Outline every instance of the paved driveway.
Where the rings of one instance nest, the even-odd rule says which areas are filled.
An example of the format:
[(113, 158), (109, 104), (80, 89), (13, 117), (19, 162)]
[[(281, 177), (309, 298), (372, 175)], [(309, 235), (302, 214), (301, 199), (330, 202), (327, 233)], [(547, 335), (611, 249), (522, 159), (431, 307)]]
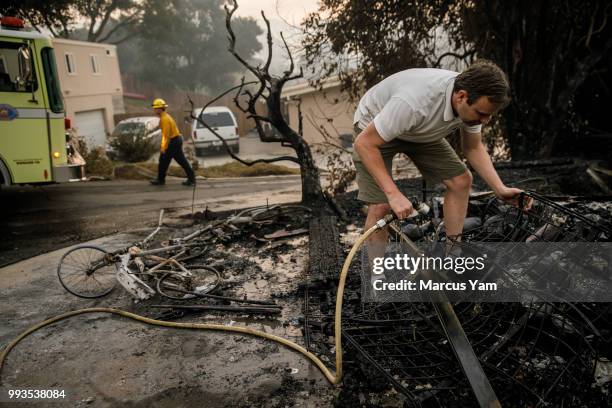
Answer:
[[(43, 187), (13, 187), (0, 190), (0, 234), (4, 237), (0, 242), (0, 265), (27, 258), (47, 251), (110, 234), (154, 225), (162, 208), (183, 211), (191, 210), (193, 190), (181, 185), (181, 179), (169, 179), (164, 187), (152, 186), (146, 181), (129, 181), (123, 180), (52, 185)], [(200, 211), (207, 206), (211, 209), (242, 207), (265, 204), (267, 199), (269, 203), (300, 199), (300, 176), (276, 176), (247, 178), (198, 180), (195, 197), (195, 210)]]

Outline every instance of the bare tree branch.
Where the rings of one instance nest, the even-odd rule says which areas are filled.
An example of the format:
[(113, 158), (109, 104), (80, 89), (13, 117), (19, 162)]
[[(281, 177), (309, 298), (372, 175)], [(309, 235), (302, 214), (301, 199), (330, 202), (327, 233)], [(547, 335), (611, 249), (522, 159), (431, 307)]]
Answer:
[[(135, 32), (130, 33), (125, 35), (124, 37), (120, 37), (120, 38), (109, 42), (110, 44), (117, 45), (122, 43), (130, 39), (139, 35), (139, 33), (135, 31)], [(101, 40), (102, 42), (106, 40)]]
[[(100, 24), (96, 30), (94, 32), (94, 38), (97, 39), (103, 33), (106, 26), (116, 6), (116, 1), (114, 0), (108, 6), (105, 11), (104, 15)], [(100, 40), (96, 42), (102, 42), (105, 40)]]
[(241, 64), (255, 75), (259, 79), (263, 82), (262, 76), (260, 72), (245, 61), (235, 50), (236, 38), (232, 28), (231, 27), (231, 19), (234, 13), (238, 7), (237, 1), (233, 0), (233, 6), (231, 10), (226, 4), (224, 7), (226, 11), (226, 27), (228, 32), (230, 45), (228, 50)]
[(288, 70), (284, 71), (283, 78), (288, 78), (293, 74), (294, 68), (294, 62), (292, 54), (286, 41), (282, 32), (280, 32), (280, 35), (290, 60), (290, 66)]
[(593, 12), (587, 34), (579, 40), (585, 39), (585, 47), (590, 49), (590, 42), (592, 37), (600, 32), (604, 29), (607, 24), (607, 22), (609, 15), (609, 10), (612, 5), (612, 3), (609, 3), (601, 14), (603, 14), (602, 22), (597, 29), (594, 28), (595, 22), (596, 17), (600, 14), (599, 11), (599, 4), (597, 4)]
[(240, 98), (243, 94), (242, 93), (245, 83), (245, 78), (244, 75), (241, 79), (241, 83), (233, 99), (235, 104), (239, 110), (240, 110), (244, 113), (248, 113), (248, 105), (246, 108), (241, 105)]
[[(236, 38), (231, 25), (231, 19), (238, 6), (236, 0), (232, 0), (232, 7), (225, 6), (226, 14), (226, 27), (228, 32), (229, 52), (260, 81), (257, 90), (253, 92), (245, 87), (243, 79), (234, 98), (237, 108), (248, 114), (248, 118), (254, 120), (256, 130), (262, 142), (281, 142), (293, 149), (297, 157), (288, 156), (250, 161), (242, 160), (232, 153), (223, 139), (207, 125), (202, 124), (221, 140), (230, 156), (236, 160), (246, 165), (252, 165), (258, 163), (269, 163), (286, 160), (300, 164), (302, 187), (302, 202), (309, 205), (313, 205), (320, 209), (325, 201), (320, 182), (319, 171), (313, 158), (311, 150), (301, 135), (291, 128), (283, 114), (282, 105), (282, 90), (284, 85), (288, 80), (302, 76), (302, 69), (299, 76), (292, 76), (295, 67), (292, 55), (284, 38), (281, 33), (282, 40), (288, 52), (290, 60), (290, 68), (280, 78), (269, 73), (272, 57), (273, 47), (270, 23), (263, 12), (261, 13), (267, 28), (267, 58), (263, 66), (253, 67), (236, 52)], [(266, 116), (260, 115), (257, 111), (257, 103), (260, 99), (266, 102), (267, 110)], [(246, 96), (248, 100), (245, 107), (238, 99), (242, 96)]]
[(270, 163), (282, 161), (291, 161), (299, 164), (299, 160), (295, 157), (289, 156), (282, 156), (270, 159), (259, 159), (252, 161), (245, 160), (235, 155), (226, 141), (220, 134), (201, 119), (201, 115), (206, 107), (213, 103), (220, 98), (233, 90), (242, 86), (242, 84), (226, 91), (222, 94), (205, 105), (197, 116), (193, 114), (195, 108), (193, 100), (188, 95), (188, 99), (191, 107), (190, 113), (190, 117), (206, 128), (208, 130), (221, 141), (227, 153), (235, 160), (245, 165), (250, 166), (259, 163)]
[[(232, 152), (230, 147), (222, 136), (199, 117), (197, 117), (191, 113), (191, 117), (206, 128), (208, 130), (221, 141), (227, 153), (235, 160), (245, 165), (250, 166), (259, 163), (270, 163), (282, 161), (289, 161), (294, 162), (299, 164), (299, 160), (295, 157), (289, 156), (282, 156), (270, 159), (260, 159), (249, 161), (243, 159), (237, 156)], [(194, 105), (192, 100), (190, 98), (190, 102), (193, 112)]]
[[(55, 37), (61, 37), (60, 33), (59, 33), (51, 26), (47, 24), (45, 24), (46, 28), (50, 31), (54, 38)], [(40, 30), (36, 29), (40, 32)]]
[(297, 74), (293, 76), (291, 76), (285, 79), (284, 82), (287, 82), (295, 79), (302, 78), (303, 76), (303, 69), (301, 66), (300, 69), (299, 74)]
[(439, 67), (442, 60), (446, 57), (451, 56), (461, 60), (463, 60), (475, 54), (476, 50), (474, 49), (472, 50), (467, 51), (463, 54), (459, 54), (452, 52), (446, 52), (439, 56), (434, 66)]
[(287, 25), (297, 30), (302, 31), (302, 27), (296, 25), (291, 23), (280, 14), (279, 5), (279, 1), (277, 0), (275, 0), (275, 9), (277, 17)]
[(302, 138), (303, 136), (303, 117), (301, 108), (302, 102), (302, 98), (298, 99), (298, 103), (297, 107), (298, 111), (298, 133)]
[(87, 38), (87, 41), (95, 42), (94, 31), (98, 15), (97, 10), (99, 10), (101, 4), (101, 0), (96, 0), (95, 7), (92, 2), (86, 2), (84, 7), (90, 19)]
[(273, 51), (272, 43), (271, 26), (262, 9), (261, 14), (263, 19), (266, 25), (266, 33), (268, 52), (267, 58), (265, 63), (263, 69), (258, 67), (257, 70), (261, 75), (260, 80), (261, 81), (260, 86), (255, 95), (251, 96), (251, 100), (255, 101), (260, 98), (265, 90), (270, 88), (267, 85), (271, 78), (269, 74), (269, 68), (271, 63), (272, 57), (272, 49)]
[(259, 115), (253, 114), (249, 114), (247, 118), (265, 122), (271, 122), (269, 118)]
[[(203, 113), (205, 109), (215, 102), (222, 98), (222, 97), (235, 90), (236, 89), (241, 89), (246, 85), (258, 83), (258, 81), (252, 81), (245, 83), (241, 80), (241, 84), (237, 86), (235, 86), (225, 91), (216, 97), (205, 104), (202, 108), (199, 114), (199, 117)], [(193, 101), (189, 98), (190, 103), (193, 105)], [(192, 111), (193, 113), (193, 108)]]
[(265, 14), (262, 9), (261, 14), (263, 19), (266, 25), (267, 31), (266, 39), (267, 38), (268, 53), (265, 65), (264, 66), (262, 74), (266, 76), (269, 71), (269, 69), (272, 59), (272, 39), (270, 23), (268, 19), (266, 18)]
[[(97, 42), (105, 42), (119, 29), (130, 25), (139, 19), (142, 11), (143, 10), (139, 9), (127, 17), (117, 24), (102, 37), (97, 39)], [(112, 43), (117, 44), (124, 41), (128, 38), (133, 37), (134, 33), (125, 36), (121, 41), (116, 40)], [(96, 35), (97, 37), (103, 33), (99, 29)]]
[[(38, 32), (42, 32), (38, 25), (35, 21), (31, 16), (26, 16), (25, 18), (34, 29)], [(49, 29), (54, 36), (56, 36), (55, 35), (50, 27)]]

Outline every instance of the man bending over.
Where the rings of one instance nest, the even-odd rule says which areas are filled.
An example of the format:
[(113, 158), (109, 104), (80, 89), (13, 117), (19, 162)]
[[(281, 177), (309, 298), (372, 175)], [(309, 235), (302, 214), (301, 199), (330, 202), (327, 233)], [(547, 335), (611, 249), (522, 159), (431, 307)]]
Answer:
[[(463, 152), (470, 164), (500, 199), (516, 204), (520, 189), (507, 187), (499, 177), (482, 142), (481, 127), (489, 121), (493, 115), (506, 106), (510, 102), (508, 81), (503, 71), (492, 62), (483, 60), (475, 63), (461, 73), (439, 69), (409, 69), (390, 76), (371, 88), (361, 99), (354, 116), (355, 138), (353, 159), (357, 170), (358, 198), (369, 204), (365, 230), (392, 210), (401, 220), (413, 212), (413, 205), (400, 191), (391, 177), (392, 158), (398, 153), (406, 153), (417, 167), (425, 179), (434, 183), (442, 182), (447, 187), (443, 207), (446, 236), (458, 236), (462, 231), (473, 176), (444, 137), (457, 129), (461, 129)], [(386, 241), (388, 232), (384, 229), (372, 236), (371, 242)]]

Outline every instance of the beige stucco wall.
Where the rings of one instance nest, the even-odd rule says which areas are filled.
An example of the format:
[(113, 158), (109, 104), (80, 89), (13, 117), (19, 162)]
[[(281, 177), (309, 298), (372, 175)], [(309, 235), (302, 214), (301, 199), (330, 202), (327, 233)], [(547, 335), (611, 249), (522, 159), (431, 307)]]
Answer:
[[(123, 91), (116, 49), (114, 45), (59, 39), (54, 39), (53, 42), (58, 69), (58, 73), (66, 110), (66, 116), (74, 120), (76, 112), (103, 109), (106, 128), (107, 132), (111, 132), (114, 126), (113, 115), (117, 113), (124, 113), (122, 97)], [(76, 69), (76, 74), (69, 74), (65, 56), (66, 52), (74, 54)], [(91, 61), (91, 55), (97, 55), (99, 74), (93, 72)]]
[(303, 117), (303, 128), (305, 140), (309, 143), (318, 143), (324, 141), (324, 138), (318, 129), (322, 126), (332, 137), (337, 138), (341, 134), (352, 134), (353, 125), (352, 124), (356, 103), (350, 102), (348, 96), (344, 93), (340, 91), (340, 86), (338, 85), (321, 90), (307, 89), (298, 94), (294, 94), (289, 90), (288, 95), (284, 98), (287, 104), (287, 112), (289, 119), (289, 124), (294, 130), (298, 131), (298, 101), (301, 101), (301, 109)]

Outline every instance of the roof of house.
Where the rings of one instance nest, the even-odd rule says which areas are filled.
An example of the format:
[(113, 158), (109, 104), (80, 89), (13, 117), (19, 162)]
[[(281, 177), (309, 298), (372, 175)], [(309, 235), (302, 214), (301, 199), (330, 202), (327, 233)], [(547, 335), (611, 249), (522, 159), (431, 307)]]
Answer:
[(104, 43), (91, 42), (85, 41), (81, 41), (56, 37), (52, 39), (53, 42), (63, 44), (77, 46), (95, 47), (102, 48), (116, 48), (116, 45)]
[(290, 99), (291, 97), (303, 95), (313, 93), (318, 91), (335, 87), (340, 86), (341, 82), (338, 76), (335, 76), (324, 79), (321, 83), (321, 86), (317, 87), (312, 86), (309, 82), (305, 80), (302, 82), (283, 88), (282, 97), (286, 99)]
[[(226, 112), (232, 113), (231, 109), (225, 106), (210, 106), (212, 107), (207, 107), (204, 111), (205, 113)], [(194, 114), (199, 114), (202, 110), (202, 108), (196, 108), (198, 109), (194, 109)]]
[(5, 29), (0, 27), (0, 36), (6, 36), (15, 38), (34, 39), (50, 39), (50, 36), (36, 31), (24, 30)]

